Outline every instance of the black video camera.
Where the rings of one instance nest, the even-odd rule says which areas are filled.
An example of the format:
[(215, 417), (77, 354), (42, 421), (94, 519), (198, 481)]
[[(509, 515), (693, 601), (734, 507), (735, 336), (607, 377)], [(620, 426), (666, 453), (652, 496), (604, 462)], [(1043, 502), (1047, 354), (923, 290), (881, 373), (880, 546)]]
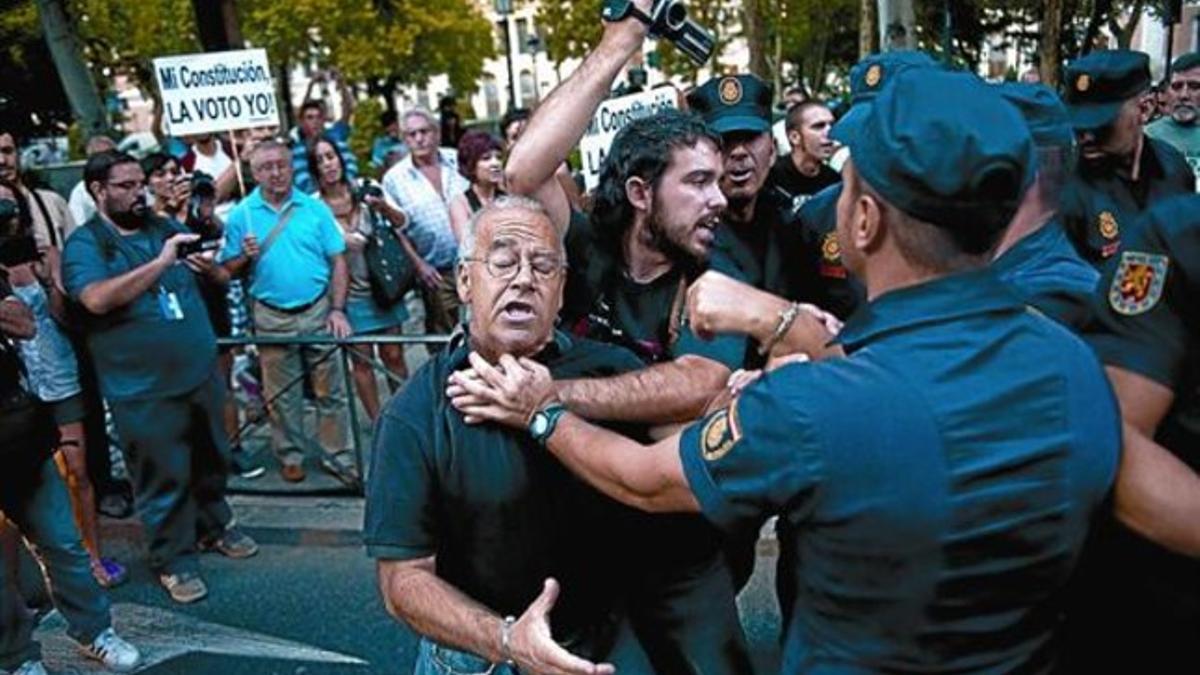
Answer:
[(11, 267), (37, 261), (41, 256), (37, 248), (36, 240), (30, 232), (21, 231), (19, 207), (16, 202), (10, 199), (0, 199), (0, 265)]
[(605, 0), (602, 11), (602, 19), (611, 22), (617, 22), (632, 16), (649, 26), (649, 32), (652, 37), (668, 39), (698, 65), (702, 65), (710, 59), (715, 49), (715, 39), (708, 30), (688, 18), (688, 10), (683, 0), (654, 0), (649, 14), (644, 13), (635, 6), (631, 0)]
[(354, 192), (354, 200), (359, 203), (365, 203), (366, 197), (373, 197), (379, 199), (383, 199), (384, 195), (382, 188), (376, 183), (364, 179)]
[(190, 180), (190, 195), (187, 213), (187, 217), (189, 225), (202, 222), (200, 211), (204, 202), (215, 200), (216, 196), (216, 185), (214, 179), (206, 173), (197, 171), (192, 174)]

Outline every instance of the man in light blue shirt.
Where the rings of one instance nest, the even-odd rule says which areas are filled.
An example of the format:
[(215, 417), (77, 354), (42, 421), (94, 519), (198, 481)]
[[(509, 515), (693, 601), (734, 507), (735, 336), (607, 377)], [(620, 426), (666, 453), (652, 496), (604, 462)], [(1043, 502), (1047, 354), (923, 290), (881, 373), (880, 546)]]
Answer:
[(414, 108), (403, 115), (404, 137), (412, 153), (388, 170), (381, 181), (385, 196), (390, 205), (404, 212), (409, 222), (404, 231), (423, 260), (416, 267), (426, 313), (426, 332), (434, 334), (449, 333), (458, 323), (459, 300), (455, 288), (455, 268), (458, 243), (451, 231), (448, 204), (451, 198), (469, 189), (469, 183), (458, 173), (456, 157), (453, 151), (439, 148), (440, 136), (438, 123), (429, 111)]
[[(293, 186), (291, 152), (281, 142), (267, 141), (256, 146), (250, 159), (251, 170), (259, 187), (230, 213), (226, 226), (226, 241), (219, 260), (234, 277), (247, 273), (257, 335), (281, 337), (326, 334), (342, 339), (351, 333), (345, 312), (349, 275), (344, 257), (345, 243), (334, 216), (323, 202), (300, 192)], [(278, 401), (272, 412), (273, 447), (281, 463), (281, 472), (286, 481), (299, 482), (305, 477), (300, 439), (305, 438), (302, 428), (301, 390), (296, 386), (307, 367), (317, 398), (322, 466), (340, 480), (355, 484), (358, 473), (349, 449), (343, 380), (335, 359), (328, 358), (329, 347), (263, 345), (260, 349), (267, 400)]]

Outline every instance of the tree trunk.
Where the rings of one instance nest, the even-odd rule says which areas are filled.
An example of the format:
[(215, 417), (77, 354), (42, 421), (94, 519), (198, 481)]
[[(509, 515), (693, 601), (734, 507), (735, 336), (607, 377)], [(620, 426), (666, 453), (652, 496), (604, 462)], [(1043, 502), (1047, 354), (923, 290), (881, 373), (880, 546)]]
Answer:
[(1041, 25), (1040, 66), (1040, 78), (1043, 84), (1053, 89), (1057, 89), (1062, 58), (1061, 49), (1061, 32), (1063, 16), (1063, 0), (1046, 0)]
[(1133, 35), (1141, 18), (1141, 15), (1145, 6), (1145, 0), (1136, 0), (1130, 10), (1130, 15), (1127, 22), (1123, 27), (1119, 22), (1119, 17), (1115, 14), (1110, 15), (1109, 20), (1109, 26), (1117, 41), (1117, 47), (1120, 49), (1129, 49)]
[(104, 133), (109, 129), (106, 110), (91, 73), (84, 61), (79, 39), (64, 10), (64, 0), (37, 0), (37, 6), (46, 42), (72, 110), (86, 137)]
[(242, 48), (243, 44), (235, 6), (233, 0), (192, 0), (192, 6), (196, 19), (200, 41), (206, 51), (222, 51)]
[(876, 0), (862, 0), (860, 4), (859, 49), (859, 59), (879, 51), (877, 9)]
[(767, 53), (768, 43), (764, 18), (764, 6), (768, 0), (746, 0), (744, 4), (745, 31), (749, 52), (749, 72), (766, 81), (770, 81), (772, 77), (768, 64)]

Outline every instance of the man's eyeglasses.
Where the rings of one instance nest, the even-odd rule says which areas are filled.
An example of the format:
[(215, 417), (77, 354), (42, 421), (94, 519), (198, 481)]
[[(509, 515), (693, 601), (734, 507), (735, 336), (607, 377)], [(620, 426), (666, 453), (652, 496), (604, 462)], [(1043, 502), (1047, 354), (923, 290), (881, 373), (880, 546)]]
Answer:
[(463, 262), (477, 262), (484, 263), (488, 272), (493, 278), (506, 281), (515, 278), (519, 273), (523, 260), (527, 262), (534, 276), (540, 280), (553, 278), (567, 267), (566, 263), (557, 255), (536, 252), (528, 255), (521, 255), (512, 249), (498, 249), (493, 251), (485, 258), (463, 258)]

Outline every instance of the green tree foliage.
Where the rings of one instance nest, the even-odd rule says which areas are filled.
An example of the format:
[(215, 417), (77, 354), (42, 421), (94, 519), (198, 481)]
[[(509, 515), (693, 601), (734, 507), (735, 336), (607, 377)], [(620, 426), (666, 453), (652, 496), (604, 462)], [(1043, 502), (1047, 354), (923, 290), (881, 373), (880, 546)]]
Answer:
[(600, 17), (602, 0), (542, 0), (535, 16), (536, 23), (540, 26), (548, 55), (552, 62), (559, 63), (571, 58), (582, 58), (598, 43), (603, 29)]
[(432, 75), (446, 73), (456, 91), (473, 91), (482, 73), (483, 60), (494, 55), (492, 27), (471, 0), (441, 0), (434, 2), (419, 0), (246, 0), (240, 4), (242, 32), (248, 42), (266, 48), (273, 63), (311, 63), (320, 67), (336, 67), (352, 82), (390, 80), (394, 83), (425, 83)]
[(20, 134), (25, 136), (60, 133), (62, 128), (70, 123), (72, 116), (70, 106), (41, 33), (36, 8), (31, 0), (5, 0), (0, 3), (0, 72), (5, 74), (0, 80), (0, 116)]

